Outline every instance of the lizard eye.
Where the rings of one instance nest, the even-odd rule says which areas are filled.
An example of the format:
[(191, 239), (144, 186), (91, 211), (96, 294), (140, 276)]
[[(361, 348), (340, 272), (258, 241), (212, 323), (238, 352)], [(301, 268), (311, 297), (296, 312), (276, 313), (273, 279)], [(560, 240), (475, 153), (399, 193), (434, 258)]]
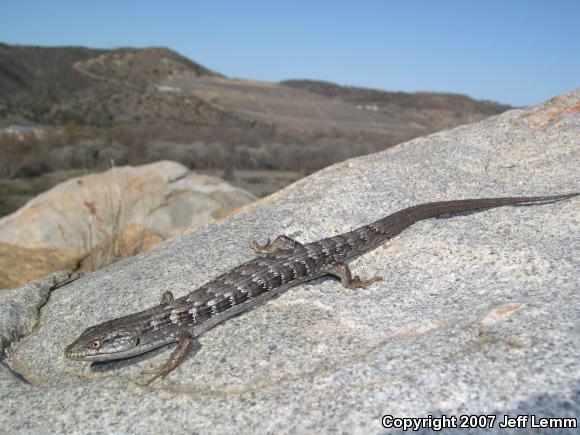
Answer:
[(102, 341), (100, 340), (95, 340), (89, 345), (93, 348), (97, 349), (101, 347), (102, 345)]

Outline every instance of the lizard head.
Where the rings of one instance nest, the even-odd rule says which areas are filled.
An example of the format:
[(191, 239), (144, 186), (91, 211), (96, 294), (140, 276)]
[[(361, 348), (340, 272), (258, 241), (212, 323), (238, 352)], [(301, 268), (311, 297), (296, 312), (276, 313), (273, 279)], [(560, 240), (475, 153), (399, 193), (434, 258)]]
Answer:
[(137, 354), (135, 351), (140, 346), (140, 339), (138, 335), (127, 329), (114, 329), (107, 327), (109, 322), (87, 328), (75, 341), (66, 348), (65, 355), (69, 359), (85, 361), (104, 361), (114, 359), (123, 358)]
[(155, 332), (146, 326), (142, 319), (150, 315), (152, 310), (143, 312), (108, 321), (88, 328), (71, 344), (67, 347), (64, 353), (67, 358), (82, 361), (106, 361), (125, 358), (141, 354), (168, 343), (167, 339), (163, 339)]

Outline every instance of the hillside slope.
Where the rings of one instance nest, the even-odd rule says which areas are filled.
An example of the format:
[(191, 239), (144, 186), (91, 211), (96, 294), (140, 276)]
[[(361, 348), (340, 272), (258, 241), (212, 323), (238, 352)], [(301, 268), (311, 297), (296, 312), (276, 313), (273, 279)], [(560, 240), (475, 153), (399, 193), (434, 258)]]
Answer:
[(343, 86), (328, 82), (311, 80), (287, 80), (279, 83), (285, 86), (306, 90), (312, 93), (322, 95), (333, 100), (350, 102), (362, 110), (380, 111), (391, 116), (399, 116), (411, 123), (418, 123), (426, 128), (435, 129), (444, 129), (460, 124), (479, 121), (486, 117), (501, 113), (511, 108), (511, 106), (489, 101), (480, 101), (464, 95), (447, 93), (421, 92), (412, 93), (384, 91), (359, 87)]
[(95, 86), (96, 82), (121, 82), (126, 85), (137, 86), (147, 85), (172, 74), (185, 74), (195, 77), (220, 75), (166, 48), (147, 48), (143, 49), (123, 48), (109, 50), (80, 47), (51, 47), (15, 46), (0, 43), (0, 92), (4, 98), (16, 95), (46, 96), (56, 99), (60, 99)]
[(31, 47), (0, 44), (0, 118), (7, 122), (26, 121), (51, 124), (73, 123), (83, 125), (110, 125), (117, 122), (165, 121), (213, 124), (232, 121), (234, 117), (194, 96), (168, 92), (159, 86), (159, 82), (174, 75), (191, 78), (205, 76), (216, 77), (220, 75), (166, 48), (159, 48), (102, 50), (79, 47)]

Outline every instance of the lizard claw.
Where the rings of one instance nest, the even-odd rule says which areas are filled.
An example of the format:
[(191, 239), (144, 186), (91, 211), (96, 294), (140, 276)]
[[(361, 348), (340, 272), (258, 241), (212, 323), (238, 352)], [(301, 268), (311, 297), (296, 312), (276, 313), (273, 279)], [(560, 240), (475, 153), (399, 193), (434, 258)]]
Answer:
[(154, 372), (145, 372), (148, 374), (153, 374), (153, 376), (143, 382), (142, 381), (142, 385), (148, 385), (159, 378), (163, 378), (168, 373), (164, 373), (164, 371), (160, 369)]
[(255, 240), (254, 239), (251, 243), (251, 250), (252, 248), (255, 252), (262, 253), (268, 253), (271, 245), (271, 241), (268, 237), (266, 244), (262, 245), (260, 244)]
[(149, 376), (154, 375), (145, 381), (138, 382), (143, 385), (148, 385), (154, 381), (159, 378), (163, 378), (169, 372), (165, 370), (164, 365), (158, 365), (151, 363), (149, 365), (150, 370), (142, 370), (141, 375)]

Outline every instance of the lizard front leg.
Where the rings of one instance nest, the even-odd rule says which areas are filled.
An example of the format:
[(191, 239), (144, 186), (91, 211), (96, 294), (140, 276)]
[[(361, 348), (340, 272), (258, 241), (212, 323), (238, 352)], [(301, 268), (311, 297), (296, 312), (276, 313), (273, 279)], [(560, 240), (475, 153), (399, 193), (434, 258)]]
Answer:
[(366, 280), (362, 279), (357, 275), (353, 276), (351, 271), (348, 265), (342, 262), (338, 262), (330, 265), (321, 270), (325, 273), (333, 275), (337, 277), (341, 280), (342, 285), (346, 288), (352, 289), (361, 288), (366, 288), (376, 282), (383, 280), (383, 277), (377, 276), (371, 278)]
[(174, 297), (171, 291), (167, 291), (163, 293), (163, 294), (160, 301), (160, 304), (167, 304), (173, 301), (174, 299)]
[(147, 385), (159, 378), (165, 377), (170, 372), (181, 364), (193, 346), (193, 339), (188, 331), (184, 331), (180, 334), (180, 338), (177, 346), (172, 353), (167, 361), (161, 366), (152, 372), (154, 376), (146, 381), (144, 385)]
[(272, 243), (269, 237), (265, 245), (261, 245), (255, 240), (251, 242), (251, 248), (258, 253), (271, 254), (281, 251), (294, 249), (304, 247), (301, 243), (285, 235), (279, 235)]

